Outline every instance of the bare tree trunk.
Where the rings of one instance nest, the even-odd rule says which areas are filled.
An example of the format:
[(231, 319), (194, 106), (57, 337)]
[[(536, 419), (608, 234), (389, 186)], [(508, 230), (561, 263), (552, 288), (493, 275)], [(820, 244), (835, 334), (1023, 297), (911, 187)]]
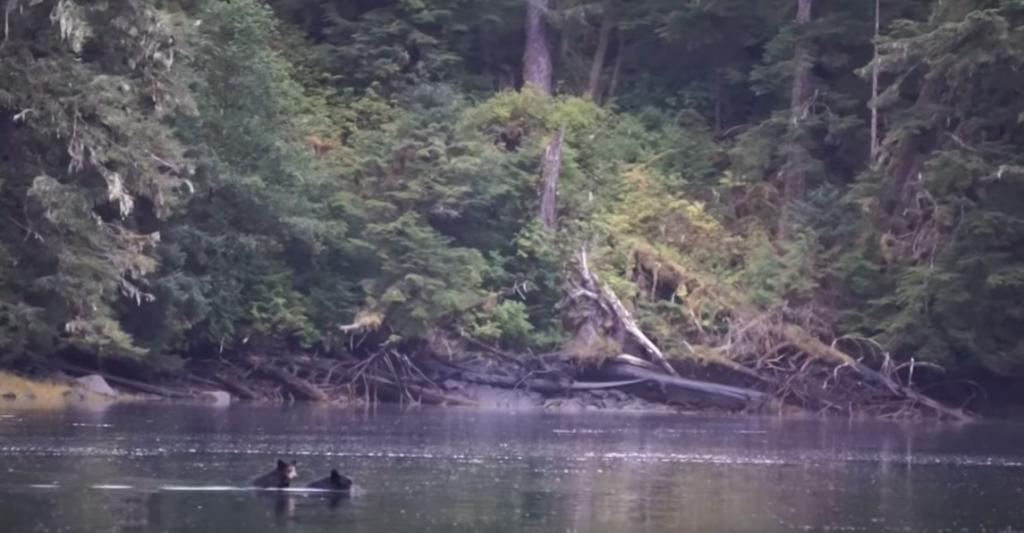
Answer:
[(531, 85), (545, 94), (552, 95), (552, 60), (551, 47), (546, 20), (546, 16), (549, 6), (549, 0), (527, 0), (526, 33), (526, 42), (523, 63), (523, 73), (524, 85)]
[(545, 228), (552, 229), (557, 228), (557, 196), (561, 165), (562, 147), (565, 130), (564, 125), (549, 145), (546, 147), (541, 167), (541, 187), (539, 216)]
[(614, 98), (617, 92), (617, 88), (619, 83), (624, 52), (624, 46), (621, 31), (616, 31), (616, 37), (617, 45), (615, 61), (608, 89), (603, 102), (608, 102)]
[[(806, 106), (811, 96), (812, 91), (810, 74), (813, 60), (805, 38), (801, 37), (797, 43), (794, 55), (795, 70), (791, 96), (791, 109), (793, 123), (797, 124), (804, 118), (806, 111)], [(800, 26), (806, 26), (812, 19), (813, 0), (798, 0), (796, 23)]]
[[(779, 236), (783, 241), (789, 237), (792, 223), (791, 216), (791, 208), (794, 203), (804, 199), (806, 192), (806, 160), (808, 155), (798, 139), (793, 139), (787, 150), (786, 162), (782, 170), (782, 178), (784, 191)], [(790, 111), (791, 115), (790, 131), (797, 137), (809, 111), (812, 95), (811, 71), (813, 60), (810, 48), (805, 38), (801, 36), (797, 42), (794, 54), (794, 77), (792, 86)], [(813, 0), (797, 0), (798, 4), (796, 23), (800, 26), (806, 26), (812, 19)]]
[(714, 76), (714, 85), (713, 89), (714, 93), (714, 128), (713, 132), (716, 137), (722, 132), (722, 112), (723, 104), (721, 72), (720, 69), (715, 69)]
[(597, 46), (592, 63), (588, 85), (586, 92), (587, 97), (596, 102), (600, 101), (601, 91), (601, 75), (603, 71), (609, 46), (611, 34), (615, 24), (615, 0), (604, 0), (603, 5), (602, 21), (600, 26)]
[(870, 108), (871, 114), (871, 121), (870, 132), (871, 136), (870, 155), (871, 167), (877, 166), (879, 150), (879, 127), (877, 103), (879, 92), (879, 46), (878, 41), (880, 37), (880, 0), (875, 0), (874, 50), (873, 54), (872, 71), (872, 96)]

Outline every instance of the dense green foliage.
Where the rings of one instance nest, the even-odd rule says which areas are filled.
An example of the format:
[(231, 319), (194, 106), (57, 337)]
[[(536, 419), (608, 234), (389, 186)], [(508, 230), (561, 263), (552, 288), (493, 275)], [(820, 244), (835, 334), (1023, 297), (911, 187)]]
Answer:
[[(764, 310), (814, 308), (835, 332), (875, 338), (897, 355), (1024, 376), (1024, 258), (1023, 253), (1024, 154), (1024, 5), (1014, 0), (882, 0), (877, 41), (874, 2), (817, 2), (811, 23), (794, 24), (797, 0), (633, 1), (566, 0), (547, 14), (554, 42), (555, 97), (516, 87), (524, 47), (522, 1), (416, 0), (7, 0), (0, 63), (0, 358), (33, 358), (66, 348), (117, 355), (196, 353), (235, 347), (257, 338), (283, 340), (296, 349), (343, 350), (372, 332), (376, 343), (423, 343), (444, 335), (467, 335), (518, 351), (557, 349), (573, 336), (561, 304), (574, 252), (586, 245), (603, 277), (636, 308), (642, 325), (671, 353), (680, 339), (722, 326), (738, 302)], [(537, 221), (538, 169), (546, 147), (564, 127), (557, 232)], [(791, 97), (798, 48), (808, 53), (812, 97), (795, 110)], [(614, 24), (594, 99), (584, 97), (603, 21)], [(806, 175), (806, 196), (784, 206), (780, 175)], [(870, 109), (876, 103), (880, 118), (878, 155), (872, 160)], [(778, 234), (783, 215), (792, 218), (793, 232)], [(880, 95), (873, 100), (871, 77), (877, 67)]]

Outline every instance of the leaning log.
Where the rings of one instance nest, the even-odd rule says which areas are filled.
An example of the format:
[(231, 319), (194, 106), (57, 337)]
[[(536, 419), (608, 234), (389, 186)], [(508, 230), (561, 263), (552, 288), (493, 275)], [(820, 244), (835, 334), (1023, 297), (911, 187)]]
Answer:
[(870, 382), (889, 390), (893, 395), (927, 407), (933, 411), (941, 417), (959, 421), (969, 421), (975, 418), (962, 409), (950, 407), (888, 377), (879, 372), (868, 367), (859, 361), (837, 349), (822, 342), (801, 328), (794, 326), (786, 326), (783, 331), (783, 336), (788, 342), (808, 355), (838, 365), (836, 371), (843, 367), (848, 367)]
[(612, 316), (618, 326), (644, 350), (649, 357), (670, 375), (678, 377), (678, 373), (669, 362), (661, 350), (643, 332), (636, 323), (630, 312), (622, 303), (616, 294), (607, 286), (601, 282), (589, 268), (586, 250), (581, 248), (579, 260), (579, 270), (582, 286), (582, 294), (596, 301), (599, 306)]

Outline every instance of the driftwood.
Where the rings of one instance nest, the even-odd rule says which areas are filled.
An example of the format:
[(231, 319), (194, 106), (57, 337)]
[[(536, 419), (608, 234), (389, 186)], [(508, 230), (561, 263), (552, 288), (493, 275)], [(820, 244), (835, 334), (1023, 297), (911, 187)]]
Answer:
[(459, 372), (458, 377), (467, 382), (475, 384), (491, 386), (499, 388), (517, 390), (528, 390), (545, 394), (559, 394), (574, 391), (579, 391), (621, 388), (641, 383), (649, 379), (635, 377), (630, 379), (617, 381), (577, 381), (573, 379), (557, 379), (533, 377), (509, 377), (470, 372)]
[(688, 391), (735, 401), (744, 404), (750, 404), (762, 402), (766, 399), (766, 394), (756, 390), (674, 376), (669, 376), (653, 368), (638, 365), (628, 356), (620, 356), (607, 365), (606, 370), (611, 374), (619, 376), (651, 381), (661, 384), (680, 388)]
[(255, 369), (279, 382), (298, 398), (302, 400), (317, 402), (324, 402), (328, 400), (328, 395), (316, 386), (308, 382), (280, 369), (272, 364), (264, 364), (264, 361), (257, 358), (250, 358), (249, 362)]

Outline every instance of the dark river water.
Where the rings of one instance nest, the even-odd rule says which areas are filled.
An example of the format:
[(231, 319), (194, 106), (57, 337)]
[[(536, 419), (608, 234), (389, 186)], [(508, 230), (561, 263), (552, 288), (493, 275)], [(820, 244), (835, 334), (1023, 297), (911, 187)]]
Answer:
[[(327, 532), (557, 532), (1024, 531), (1024, 427), (1015, 424), (912, 425), (755, 419), (698, 419), (667, 415), (607, 414), (514, 414), (465, 410), (349, 411), (326, 408), (233, 406), (229, 408), (153, 405), (120, 405), (101, 411), (0, 412), (0, 532)], [(279, 493), (245, 489), (249, 479), (270, 469), (277, 457), (297, 460), (301, 484), (322, 476), (334, 467), (356, 479), (362, 490), (352, 499), (300, 492)]]

